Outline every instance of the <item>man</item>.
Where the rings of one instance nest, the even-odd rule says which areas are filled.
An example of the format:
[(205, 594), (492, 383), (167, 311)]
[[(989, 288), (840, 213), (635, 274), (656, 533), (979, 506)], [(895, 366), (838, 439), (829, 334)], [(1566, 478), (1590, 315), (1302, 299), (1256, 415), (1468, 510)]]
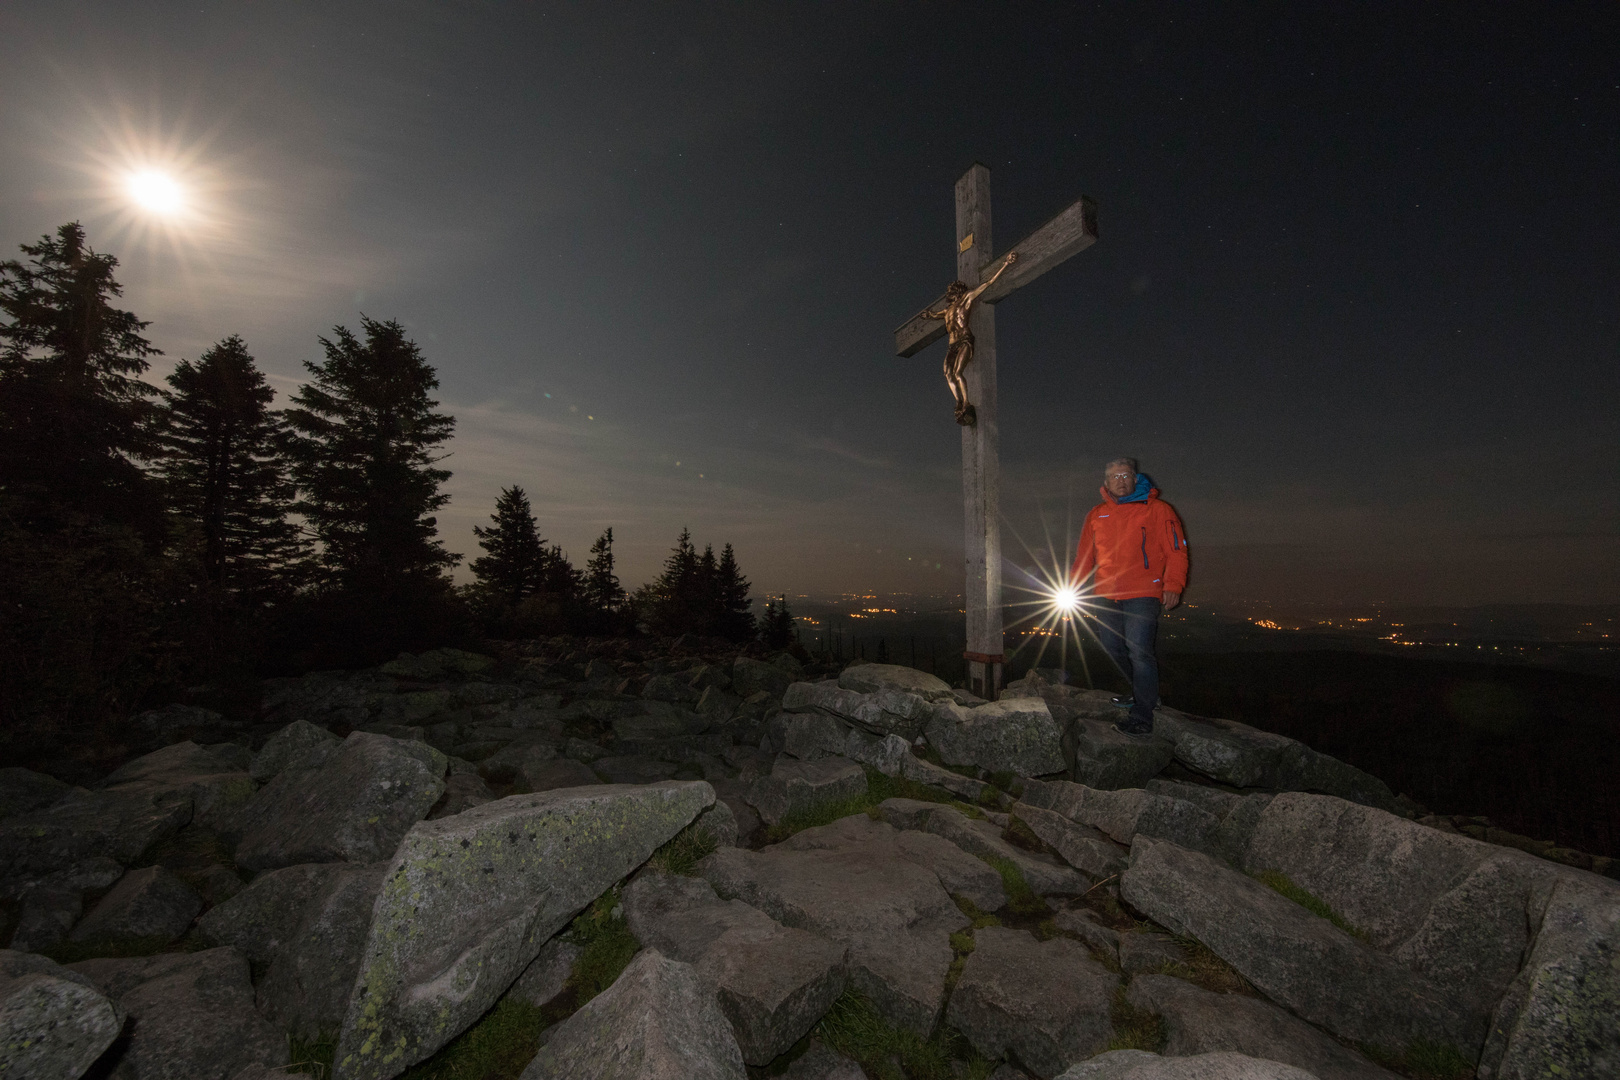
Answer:
[(976, 288), (971, 289), (961, 280), (952, 281), (947, 287), (945, 297), (946, 305), (943, 309), (923, 311), (922, 318), (943, 319), (946, 324), (949, 345), (944, 364), (944, 375), (955, 400), (955, 418), (958, 425), (970, 426), (976, 423), (976, 409), (969, 400), (962, 371), (973, 358), (975, 344), (970, 325), (972, 309), (979, 298), (1018, 258), (1017, 252), (1008, 253), (1002, 264), (991, 277)]
[(1133, 688), (1131, 695), (1114, 698), (1115, 704), (1130, 709), (1126, 719), (1115, 727), (1128, 736), (1143, 738), (1151, 735), (1153, 711), (1158, 703), (1159, 681), (1155, 645), (1159, 613), (1177, 607), (1186, 584), (1189, 562), (1184, 530), (1175, 510), (1161, 499), (1149, 476), (1138, 472), (1136, 459), (1122, 458), (1107, 463), (1101, 494), (1105, 501), (1091, 510), (1086, 517), (1071, 570), (1071, 581), (1081, 590), (1091, 578), (1087, 609), (1097, 621), (1100, 641)]

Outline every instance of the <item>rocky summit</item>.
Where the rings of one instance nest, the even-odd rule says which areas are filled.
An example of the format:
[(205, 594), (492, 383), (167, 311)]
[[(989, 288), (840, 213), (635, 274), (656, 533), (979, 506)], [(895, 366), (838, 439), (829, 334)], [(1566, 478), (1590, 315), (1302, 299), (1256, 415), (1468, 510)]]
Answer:
[(347, 1080), (423, 1077), (668, 1078), (1299, 1080), (1620, 1078), (1620, 873), (1610, 861), (1484, 829), (1473, 836), (1362, 771), (1293, 740), (1225, 720), (1159, 709), (1150, 739), (1120, 736), (1110, 696), (1034, 671), (988, 703), (909, 667), (832, 662), (689, 638), (660, 642), (566, 638), (504, 643), (490, 655), (441, 649), (366, 669), (268, 681), (258, 714), (233, 719), (182, 703), (136, 718), (145, 749), (89, 788), (11, 766), (0, 777), (0, 1079), (111, 1076), (136, 1080), (251, 1080), (295, 1071)]

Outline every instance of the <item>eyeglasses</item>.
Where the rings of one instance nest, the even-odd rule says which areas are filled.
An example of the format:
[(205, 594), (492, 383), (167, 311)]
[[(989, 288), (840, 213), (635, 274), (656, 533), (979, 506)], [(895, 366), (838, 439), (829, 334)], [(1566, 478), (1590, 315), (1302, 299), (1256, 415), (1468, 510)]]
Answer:
[(1134, 477), (1134, 473), (1124, 472), (1120, 472), (1118, 473), (1114, 473), (1106, 474), (1105, 479), (1122, 479), (1129, 480)]

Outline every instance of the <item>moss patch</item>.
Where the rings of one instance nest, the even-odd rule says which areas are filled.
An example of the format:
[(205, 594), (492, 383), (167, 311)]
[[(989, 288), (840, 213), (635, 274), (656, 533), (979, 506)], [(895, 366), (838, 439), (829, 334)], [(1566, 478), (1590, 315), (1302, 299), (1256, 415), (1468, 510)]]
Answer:
[(952, 899), (961, 911), (972, 920), (972, 929), (976, 930), (989, 926), (1002, 926), (1001, 920), (996, 915), (984, 912), (980, 909), (969, 899), (964, 896), (952, 894)]
[(541, 1009), (521, 999), (511, 996), (502, 998), (483, 1017), (429, 1059), (414, 1066), (403, 1074), (403, 1080), (516, 1080), (538, 1051), (540, 1034), (548, 1024)]
[(1317, 916), (1327, 919), (1344, 932), (1358, 938), (1366, 937), (1364, 933), (1350, 924), (1325, 902), (1291, 880), (1287, 875), (1277, 871), (1261, 871), (1255, 875), (1256, 879), (1288, 899), (1310, 911)]
[[(997, 1064), (977, 1054), (960, 1034), (942, 1024), (928, 1040), (888, 1023), (866, 997), (853, 990), (844, 992), (817, 1025), (814, 1033), (834, 1049), (858, 1061), (872, 1080), (953, 1080), (960, 1075), (973, 1080), (987, 1080)], [(961, 1075), (952, 1071), (952, 1060), (966, 1061), (969, 1069)]]
[(1115, 1034), (1106, 1047), (1106, 1051), (1134, 1049), (1158, 1053), (1162, 1051), (1167, 1035), (1162, 1018), (1132, 1005), (1127, 999), (1125, 985), (1116, 988), (1110, 1007), (1110, 1017)]
[(1048, 918), (1052, 913), (1045, 901), (1030, 887), (1016, 863), (1008, 859), (995, 856), (981, 856), (982, 860), (997, 870), (1002, 879), (1005, 892), (1008, 898), (1008, 911), (1017, 917), (1040, 920)]
[(867, 791), (861, 794), (819, 804), (799, 813), (789, 815), (764, 830), (764, 843), (776, 844), (805, 829), (829, 824), (845, 817), (864, 812), (876, 818), (876, 806), (891, 798), (903, 798), (950, 805), (971, 818), (984, 819), (981, 809), (962, 802), (943, 789), (898, 777), (891, 777), (866, 766)]

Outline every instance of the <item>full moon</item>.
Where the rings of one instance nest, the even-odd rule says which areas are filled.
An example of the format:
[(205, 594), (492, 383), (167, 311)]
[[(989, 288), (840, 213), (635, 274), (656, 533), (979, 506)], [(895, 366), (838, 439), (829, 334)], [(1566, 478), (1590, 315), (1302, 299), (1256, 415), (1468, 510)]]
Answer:
[(184, 191), (170, 176), (157, 171), (147, 170), (132, 174), (127, 181), (127, 190), (134, 201), (146, 211), (163, 215), (172, 215), (182, 211), (184, 203)]

